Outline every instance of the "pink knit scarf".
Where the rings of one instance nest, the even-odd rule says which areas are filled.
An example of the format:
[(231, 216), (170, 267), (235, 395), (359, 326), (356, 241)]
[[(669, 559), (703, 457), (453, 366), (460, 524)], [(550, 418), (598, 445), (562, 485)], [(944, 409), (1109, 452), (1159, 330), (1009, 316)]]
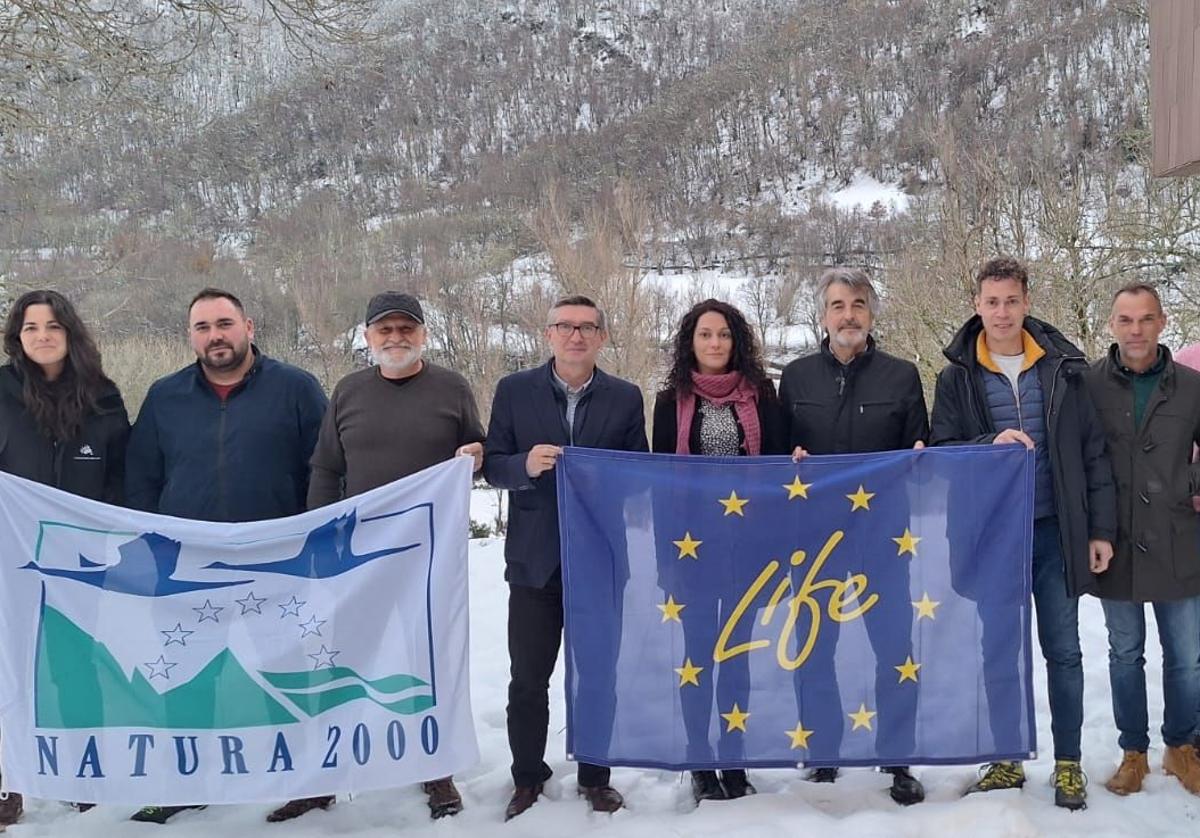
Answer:
[(677, 422), (676, 454), (690, 454), (690, 433), (697, 406), (697, 397), (703, 398), (719, 407), (732, 403), (743, 432), (745, 449), (748, 455), (755, 456), (761, 453), (761, 429), (757, 411), (758, 393), (744, 378), (740, 372), (736, 371), (717, 375), (710, 375), (692, 372), (693, 390), (688, 393), (678, 393), (676, 410)]

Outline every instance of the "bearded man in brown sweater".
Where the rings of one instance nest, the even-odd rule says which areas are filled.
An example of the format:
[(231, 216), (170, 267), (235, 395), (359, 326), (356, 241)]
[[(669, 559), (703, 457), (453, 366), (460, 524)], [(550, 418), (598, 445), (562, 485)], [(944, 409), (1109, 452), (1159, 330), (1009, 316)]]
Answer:
[[(484, 433), (475, 399), (466, 380), (460, 374), (422, 359), (427, 335), (421, 302), (409, 294), (391, 291), (375, 295), (369, 302), (366, 315), (366, 339), (375, 365), (346, 375), (336, 385), (312, 456), (307, 508), (314, 509), (379, 487), (455, 456), (472, 456), (476, 472), (481, 468)], [(422, 783), (433, 819), (454, 815), (462, 810), (462, 801), (451, 777)], [(268, 815), (269, 822), (293, 819), (313, 809), (327, 809), (334, 801), (333, 795), (292, 800)]]

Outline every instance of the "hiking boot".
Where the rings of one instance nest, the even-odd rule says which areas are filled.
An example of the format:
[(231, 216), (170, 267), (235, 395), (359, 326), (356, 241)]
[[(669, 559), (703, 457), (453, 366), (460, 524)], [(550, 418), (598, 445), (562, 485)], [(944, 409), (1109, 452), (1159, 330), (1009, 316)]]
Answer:
[(70, 804), (75, 809), (80, 813), (84, 813), (94, 808), (96, 804), (90, 803), (75, 802)]
[(1194, 794), (1200, 795), (1200, 760), (1193, 745), (1186, 744), (1176, 747), (1166, 746), (1163, 761), (1163, 769), (1166, 774), (1177, 777), (1186, 790)]
[(707, 800), (724, 800), (728, 798), (726, 791), (719, 779), (717, 773), (711, 770), (691, 771), (692, 794), (696, 803)]
[(335, 796), (330, 795), (305, 798), (294, 799), (272, 811), (266, 818), (267, 822), (281, 822), (297, 818), (315, 809), (327, 810), (335, 801)]
[(579, 794), (587, 799), (593, 812), (612, 813), (622, 808), (624, 804), (623, 798), (620, 793), (610, 786), (604, 785), (602, 786), (587, 786), (579, 788)]
[(993, 762), (987, 766), (982, 776), (966, 790), (965, 794), (1008, 789), (1019, 789), (1024, 785), (1025, 776), (1021, 762)]
[(463, 805), (461, 797), (451, 777), (448, 777), (422, 783), (422, 787), (428, 796), (428, 805), (430, 809), (432, 819), (439, 819), (444, 817), (456, 815), (462, 811)]
[(728, 799), (735, 799), (750, 795), (756, 794), (757, 790), (748, 780), (746, 771), (739, 769), (721, 771), (721, 784)]
[(900, 805), (907, 806), (922, 802), (926, 798), (922, 783), (912, 775), (907, 766), (884, 767), (883, 772), (891, 774), (893, 778), (890, 795), (893, 800)]
[(17, 823), (23, 815), (23, 799), (21, 794), (13, 792), (0, 795), (0, 830)]
[(1121, 764), (1117, 770), (1105, 784), (1106, 789), (1115, 794), (1123, 796), (1142, 791), (1144, 778), (1150, 773), (1146, 752), (1131, 750), (1125, 750)]
[(819, 783), (834, 783), (839, 775), (839, 769), (836, 767), (818, 767), (809, 772), (805, 778), (807, 781)]
[(164, 824), (175, 815), (182, 811), (193, 809), (199, 810), (207, 807), (200, 805), (185, 805), (183, 806), (145, 806), (129, 818), (131, 821)]
[(1074, 811), (1086, 809), (1086, 793), (1087, 779), (1078, 760), (1056, 760), (1051, 782), (1055, 790), (1055, 805), (1064, 808)]
[(516, 786), (505, 811), (505, 821), (511, 820), (529, 809), (536, 801), (543, 791), (543, 783), (535, 786), (526, 787)]

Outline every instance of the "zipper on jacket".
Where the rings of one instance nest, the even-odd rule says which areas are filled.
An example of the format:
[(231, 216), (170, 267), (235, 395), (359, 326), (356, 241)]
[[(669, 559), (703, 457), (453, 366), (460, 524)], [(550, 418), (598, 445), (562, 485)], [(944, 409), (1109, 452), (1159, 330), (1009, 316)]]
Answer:
[(1023, 434), (1024, 432), (1022, 404), (1019, 391), (1019, 383), (1020, 375), (1018, 375), (1018, 379), (1013, 388), (1014, 398), (1015, 399), (1018, 422), (1018, 428)]
[(228, 519), (227, 498), (225, 478), (225, 430), (227, 411), (227, 400), (221, 400), (219, 410), (217, 465), (218, 501), (218, 509), (222, 511), (223, 518)]
[(63, 471), (62, 466), (64, 447), (61, 441), (53, 438), (51, 448), (51, 471), (54, 481), (53, 485), (57, 488), (63, 488)]

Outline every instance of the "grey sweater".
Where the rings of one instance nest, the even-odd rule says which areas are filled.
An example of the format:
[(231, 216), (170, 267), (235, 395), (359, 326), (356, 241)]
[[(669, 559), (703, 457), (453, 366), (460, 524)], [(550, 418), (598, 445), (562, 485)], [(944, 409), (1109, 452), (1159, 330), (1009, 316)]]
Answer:
[(334, 389), (311, 461), (312, 469), (307, 500), (309, 510), (370, 490), (450, 458), (461, 445), (483, 441), (484, 435), (475, 399), (465, 379), (458, 373), (425, 361), (421, 372), (399, 385), (384, 379), (375, 366), (344, 376)]

